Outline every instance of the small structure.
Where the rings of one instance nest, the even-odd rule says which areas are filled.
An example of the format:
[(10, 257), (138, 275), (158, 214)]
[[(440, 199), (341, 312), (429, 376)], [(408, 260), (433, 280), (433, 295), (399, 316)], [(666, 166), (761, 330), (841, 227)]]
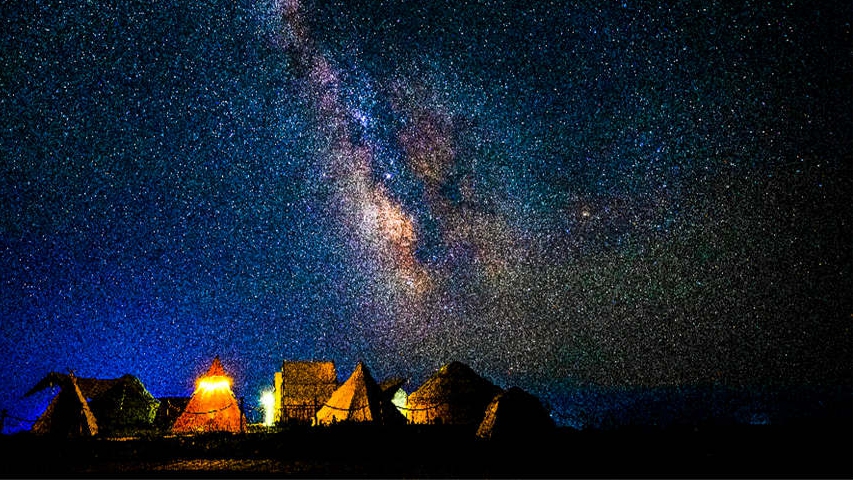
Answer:
[(279, 423), (295, 422), (310, 424), (315, 422), (315, 415), (320, 408), (331, 396), (338, 386), (336, 371), (333, 361), (284, 361), (280, 372), (275, 372), (274, 385), (274, 407), (275, 411), (274, 422)]
[[(77, 389), (86, 405), (86, 409), (93, 415), (99, 432), (103, 435), (110, 435), (134, 433), (151, 428), (159, 402), (150, 394), (138, 378), (128, 374), (115, 379), (78, 378), (74, 375), (51, 372), (33, 387), (26, 395), (31, 395), (46, 388), (57, 386), (61, 389), (48, 408), (33, 427), (33, 431), (44, 433), (48, 430), (55, 430), (54, 423), (64, 421), (53, 418), (57, 414), (62, 415), (63, 406), (57, 412), (58, 403), (65, 403), (60, 397), (67, 395)], [(72, 400), (77, 394), (66, 397)], [(80, 403), (73, 399), (72, 404)]]
[(555, 426), (548, 412), (542, 405), (538, 398), (517, 387), (512, 387), (504, 392), (497, 394), (486, 409), (485, 414), (476, 434), (479, 438), (499, 440), (529, 440), (553, 430)]
[(465, 364), (455, 361), (443, 366), (416, 390), (409, 395), (406, 404), (406, 416), (410, 423), (423, 424), (468, 425), (476, 427), (482, 421), (486, 407), (501, 390), (500, 388), (480, 376)]
[(173, 433), (195, 433), (221, 431), (230, 432), (239, 432), (243, 430), (246, 420), (241, 410), (239, 403), (231, 389), (231, 378), (226, 374), (218, 356), (216, 356), (207, 372), (199, 378), (194, 392), (182, 413), (176, 420), (171, 428)]
[(316, 425), (327, 425), (339, 422), (365, 422), (384, 425), (405, 423), (405, 419), (391, 402), (389, 397), (385, 395), (364, 364), (359, 362), (350, 377), (339, 387), (335, 390), (329, 399), (316, 414)]
[(170, 431), (173, 425), (183, 412), (189, 402), (190, 397), (161, 397), (157, 400), (160, 402), (155, 415), (154, 424), (155, 428), (161, 431)]
[(408, 394), (402, 387), (406, 382), (406, 380), (401, 378), (391, 378), (383, 381), (379, 384), (384, 396), (389, 399), (402, 415), (406, 416), (406, 405)]

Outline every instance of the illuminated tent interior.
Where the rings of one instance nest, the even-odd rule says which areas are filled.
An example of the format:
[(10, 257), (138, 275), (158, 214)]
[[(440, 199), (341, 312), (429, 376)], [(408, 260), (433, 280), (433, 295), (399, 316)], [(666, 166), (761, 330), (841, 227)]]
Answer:
[(508, 439), (533, 438), (554, 428), (554, 423), (548, 412), (542, 405), (539, 399), (518, 387), (513, 387), (503, 392), (498, 394), (486, 408), (485, 415), (476, 433), (478, 437), (488, 439)]
[(408, 393), (403, 388), (403, 384), (406, 384), (406, 379), (400, 378), (390, 378), (380, 382), (379, 386), (384, 396), (390, 400), (392, 404), (396, 407), (401, 414), (405, 416), (405, 409)]
[(406, 406), (406, 416), (409, 422), (419, 424), (471, 425), (476, 426), (482, 421), (486, 407), (501, 390), (501, 389), (479, 375), (466, 365), (457, 360), (443, 366), (428, 379), (416, 390), (408, 396)]
[(226, 374), (218, 356), (216, 356), (207, 372), (198, 379), (195, 391), (181, 414), (177, 419), (172, 427), (172, 433), (191, 433), (221, 431), (234, 432), (240, 432), (245, 425), (245, 418), (240, 409), (239, 403), (231, 389), (231, 378)]
[(317, 413), (317, 424), (326, 425), (341, 422), (368, 422), (382, 424), (400, 424), (405, 423), (405, 419), (384, 393), (372, 376), (369, 370), (363, 363), (359, 362), (350, 376), (331, 396)]

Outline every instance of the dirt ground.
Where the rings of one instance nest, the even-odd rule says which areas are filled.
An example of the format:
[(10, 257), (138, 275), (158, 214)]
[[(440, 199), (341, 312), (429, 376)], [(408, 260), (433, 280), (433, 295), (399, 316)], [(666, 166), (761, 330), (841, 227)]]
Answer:
[(150, 435), (146, 438), (68, 440), (24, 434), (0, 437), (4, 477), (183, 477), (402, 478), (853, 478), (853, 431), (849, 425), (802, 426), (782, 429), (765, 426), (713, 428), (687, 428), (663, 430), (640, 428), (609, 431), (579, 431), (561, 428), (548, 435), (490, 441), (476, 439), (471, 432), (459, 428), (410, 426), (390, 428), (340, 425), (332, 428), (287, 430), (274, 433), (232, 434), (211, 434), (178, 437)]

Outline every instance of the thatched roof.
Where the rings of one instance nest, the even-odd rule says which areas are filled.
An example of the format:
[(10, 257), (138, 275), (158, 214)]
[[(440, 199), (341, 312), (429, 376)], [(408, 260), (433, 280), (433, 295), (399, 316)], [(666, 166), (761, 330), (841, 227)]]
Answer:
[(406, 383), (406, 379), (402, 378), (395, 377), (386, 379), (379, 383), (380, 390), (385, 393), (391, 396)]
[(284, 361), (282, 369), (282, 403), (286, 405), (296, 405), (320, 403), (324, 402), (338, 386), (337, 376), (333, 361)]
[(287, 385), (308, 385), (337, 383), (337, 377), (333, 361), (284, 361), (282, 367), (282, 375)]
[(479, 425), (484, 415), (485, 408), (501, 389), (479, 375), (463, 363), (455, 361), (443, 366), (416, 390), (408, 396), (406, 410), (409, 421), (416, 423), (433, 423)]

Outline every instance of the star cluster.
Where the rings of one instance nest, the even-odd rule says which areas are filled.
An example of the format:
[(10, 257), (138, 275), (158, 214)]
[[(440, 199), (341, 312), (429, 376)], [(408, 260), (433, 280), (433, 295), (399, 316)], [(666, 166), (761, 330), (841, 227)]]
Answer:
[(379, 376), (404, 376), (415, 386), (441, 364), (460, 359), (502, 386), (519, 385), (562, 407), (580, 385), (624, 386), (850, 384), (851, 341), (850, 253), (851, 29), (849, 5), (749, 2), (736, 8), (699, 2), (448, 2), (276, 0), (265, 2), (26, 2), (2, 5), (0, 128), (0, 305), (5, 373), (1, 401), (25, 418), (37, 410), (19, 397), (47, 371), (72, 368), (85, 377), (136, 374), (158, 396), (187, 394), (196, 375), (219, 353), (249, 400), (260, 394), (282, 359), (329, 358), (344, 372), (364, 359)]

